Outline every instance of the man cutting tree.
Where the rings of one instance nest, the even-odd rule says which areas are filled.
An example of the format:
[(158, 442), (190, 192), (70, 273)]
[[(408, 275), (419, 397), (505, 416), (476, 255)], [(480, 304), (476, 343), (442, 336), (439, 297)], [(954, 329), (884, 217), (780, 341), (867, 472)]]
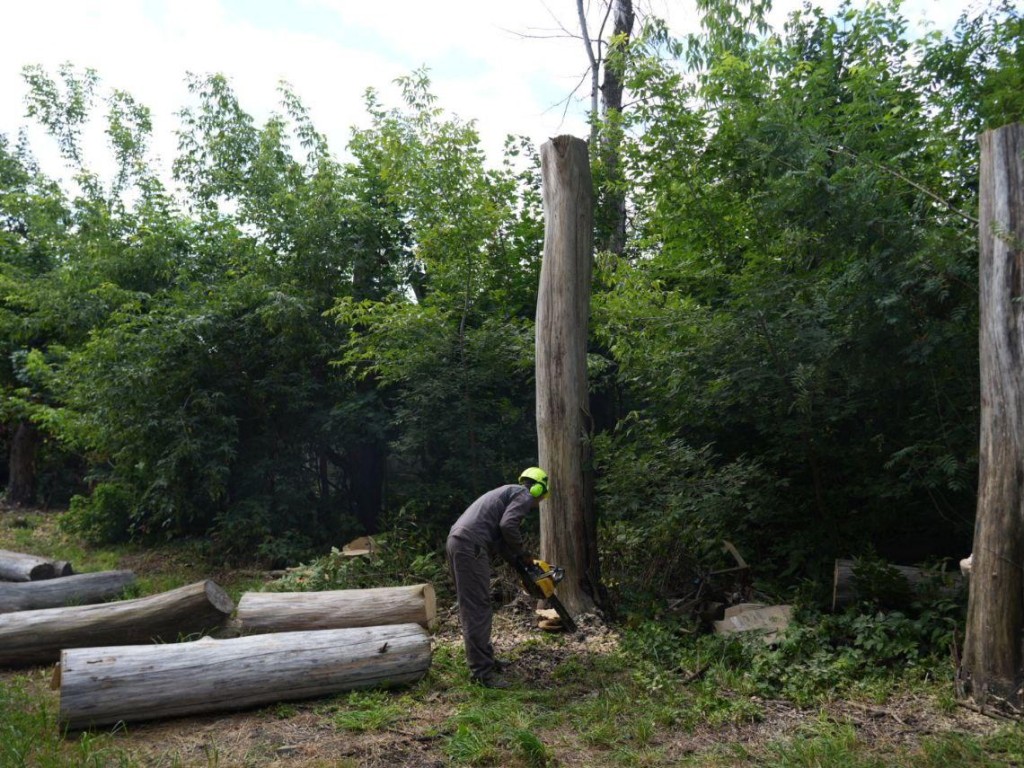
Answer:
[(452, 526), (447, 541), (447, 555), (455, 583), (461, 628), (465, 646), (467, 662), (473, 679), (486, 687), (505, 688), (509, 685), (499, 675), (503, 664), (495, 659), (491, 638), (493, 611), (490, 592), (491, 556), (496, 553), (512, 564), (532, 564), (534, 558), (525, 551), (520, 526), (522, 520), (548, 496), (548, 475), (539, 467), (529, 467), (521, 473), (518, 484), (507, 484), (485, 493), (473, 502)]

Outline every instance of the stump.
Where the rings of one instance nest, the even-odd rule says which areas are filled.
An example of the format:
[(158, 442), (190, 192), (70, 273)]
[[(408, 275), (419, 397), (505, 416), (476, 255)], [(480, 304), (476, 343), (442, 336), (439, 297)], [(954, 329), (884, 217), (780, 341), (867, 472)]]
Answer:
[(436, 601), (434, 588), (429, 583), (411, 586), (308, 592), (245, 592), (240, 599), (236, 616), (230, 627), (244, 634), (360, 627), (413, 623), (428, 628), (433, 626), (436, 616)]
[(135, 575), (132, 571), (120, 570), (73, 575), (41, 581), (12, 583), (0, 583), (0, 613), (100, 603), (121, 596), (126, 588), (135, 583)]
[(219, 627), (233, 610), (233, 602), (224, 590), (212, 581), (208, 580), (145, 598), (94, 605), (30, 610), (0, 615), (0, 666), (20, 666), (52, 663), (58, 660), (62, 649), (118, 644), (162, 642), (175, 642), (186, 636), (205, 632)]
[(60, 723), (73, 731), (122, 722), (242, 709), (274, 702), (327, 696), (351, 689), (409, 684), (422, 678), (429, 668), (431, 648), (428, 633), (417, 624), (270, 634), (223, 640), (204, 639), (197, 642), (166, 645), (108, 647), (64, 650), (60, 667)]

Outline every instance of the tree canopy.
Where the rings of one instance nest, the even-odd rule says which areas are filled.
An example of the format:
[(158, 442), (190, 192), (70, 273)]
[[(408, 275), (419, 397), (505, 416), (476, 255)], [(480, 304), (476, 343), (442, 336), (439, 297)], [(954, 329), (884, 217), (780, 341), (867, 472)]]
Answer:
[[(367, 127), (353, 130), (342, 154), (329, 147), (294, 89), (282, 85), (279, 111), (260, 125), (221, 75), (191, 76), (171, 178), (163, 178), (150, 158), (151, 117), (135, 96), (106, 88), (97, 73), (67, 65), (54, 74), (32, 65), (25, 70), (28, 111), (49, 133), (71, 172), (67, 182), (46, 177), (25, 138), (0, 134), (0, 416), (8, 501), (70, 504), (65, 526), (94, 538), (206, 536), (221, 552), (287, 563), (400, 517), (439, 534), (473, 497), (536, 462), (533, 386), (533, 325), (543, 236), (538, 155), (528, 140), (510, 137), (500, 164), (487, 159), (472, 121), (449, 115), (437, 103), (424, 70), (401, 79), (403, 98), (393, 107), (366, 93)], [(702, 34), (680, 42), (652, 19), (614, 47), (627, 98), (615, 113), (616, 158), (592, 151), (599, 196), (625, 201), (626, 241), (596, 256), (589, 363), (602, 546), (615, 557), (608, 576), (663, 590), (689, 558), (708, 556), (727, 537), (776, 575), (813, 573), (834, 557), (875, 551), (905, 561), (963, 553), (969, 547), (977, 471), (977, 132), (1024, 118), (1024, 21), (1009, 1), (964, 14), (951, 35), (934, 32), (912, 40), (898, 3), (842, 6), (834, 16), (808, 5), (778, 30), (767, 29), (760, 4), (707, 2)], [(81, 139), (89, 120), (105, 126), (113, 171), (103, 177)], [(625, 563), (640, 556), (667, 564), (656, 572), (625, 574)]]

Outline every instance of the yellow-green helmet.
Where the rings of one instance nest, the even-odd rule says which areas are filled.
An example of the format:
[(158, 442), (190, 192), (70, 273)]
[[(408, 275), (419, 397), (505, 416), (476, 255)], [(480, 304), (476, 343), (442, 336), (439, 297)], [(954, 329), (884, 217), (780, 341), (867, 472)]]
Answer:
[(527, 485), (533, 498), (541, 499), (545, 498), (548, 493), (549, 481), (547, 473), (542, 469), (538, 467), (529, 467), (520, 474), (519, 481)]

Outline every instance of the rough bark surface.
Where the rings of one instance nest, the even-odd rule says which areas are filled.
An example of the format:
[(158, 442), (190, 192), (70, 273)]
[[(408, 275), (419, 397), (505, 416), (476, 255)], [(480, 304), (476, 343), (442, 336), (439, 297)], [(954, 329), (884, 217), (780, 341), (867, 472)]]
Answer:
[(536, 388), (539, 461), (551, 478), (551, 494), (541, 507), (541, 547), (543, 559), (566, 568), (566, 579), (558, 586), (558, 597), (573, 615), (595, 607), (597, 552), (587, 545), (593, 538), (588, 531), (597, 525), (587, 504), (584, 457), (588, 441), (589, 414), (586, 357), (593, 251), (593, 212), (592, 183), (586, 142), (570, 136), (559, 136), (541, 146), (541, 154), (545, 224), (545, 238), (536, 317)]
[(603, 109), (605, 123), (600, 142), (600, 150), (605, 180), (603, 195), (604, 213), (604, 226), (607, 230), (605, 248), (613, 254), (621, 255), (625, 252), (627, 214), (625, 194), (622, 188), (620, 115), (623, 108), (625, 57), (635, 18), (632, 0), (612, 0), (613, 27), (608, 59), (604, 69), (604, 81), (601, 86)]
[(58, 660), (61, 650), (115, 644), (150, 643), (154, 642), (173, 643), (185, 637), (210, 631), (219, 627), (235, 608), (233, 602), (224, 590), (212, 581), (208, 580), (148, 597), (105, 604), (22, 611), (0, 615), (0, 666), (10, 667), (52, 663)]
[(5, 550), (0, 550), (0, 581), (27, 582), (54, 578), (57, 574), (55, 564), (50, 560), (37, 556)]
[(1024, 125), (1016, 124), (981, 134), (979, 243), (980, 247), (979, 289), (980, 293), (980, 369), (981, 401), (979, 486), (965, 646), (958, 681), (958, 693), (973, 698), (980, 707), (998, 707), (1019, 713), (1024, 706), (1024, 650), (1021, 645), (1024, 628), (1024, 391)]
[(223, 640), (204, 639), (196, 642), (165, 645), (109, 647), (67, 650), (62, 653), (60, 671), (60, 724), (74, 730), (125, 722), (240, 709), (274, 702), (331, 695), (351, 689), (409, 684), (421, 679), (429, 669), (431, 658), (430, 636), (416, 623), (392, 626), (282, 633)]
[(433, 626), (436, 616), (435, 590), (430, 583), (410, 586), (297, 593), (245, 592), (240, 599), (232, 628), (246, 634), (375, 626), (414, 623), (427, 628)]
[(116, 598), (122, 595), (125, 589), (135, 583), (135, 573), (122, 570), (80, 574), (40, 581), (17, 583), (0, 583), (0, 613), (93, 604)]
[(41, 439), (38, 429), (29, 421), (23, 420), (18, 423), (11, 443), (8, 462), (9, 478), (6, 494), (6, 502), (13, 506), (30, 506), (35, 500), (37, 473), (37, 456)]

